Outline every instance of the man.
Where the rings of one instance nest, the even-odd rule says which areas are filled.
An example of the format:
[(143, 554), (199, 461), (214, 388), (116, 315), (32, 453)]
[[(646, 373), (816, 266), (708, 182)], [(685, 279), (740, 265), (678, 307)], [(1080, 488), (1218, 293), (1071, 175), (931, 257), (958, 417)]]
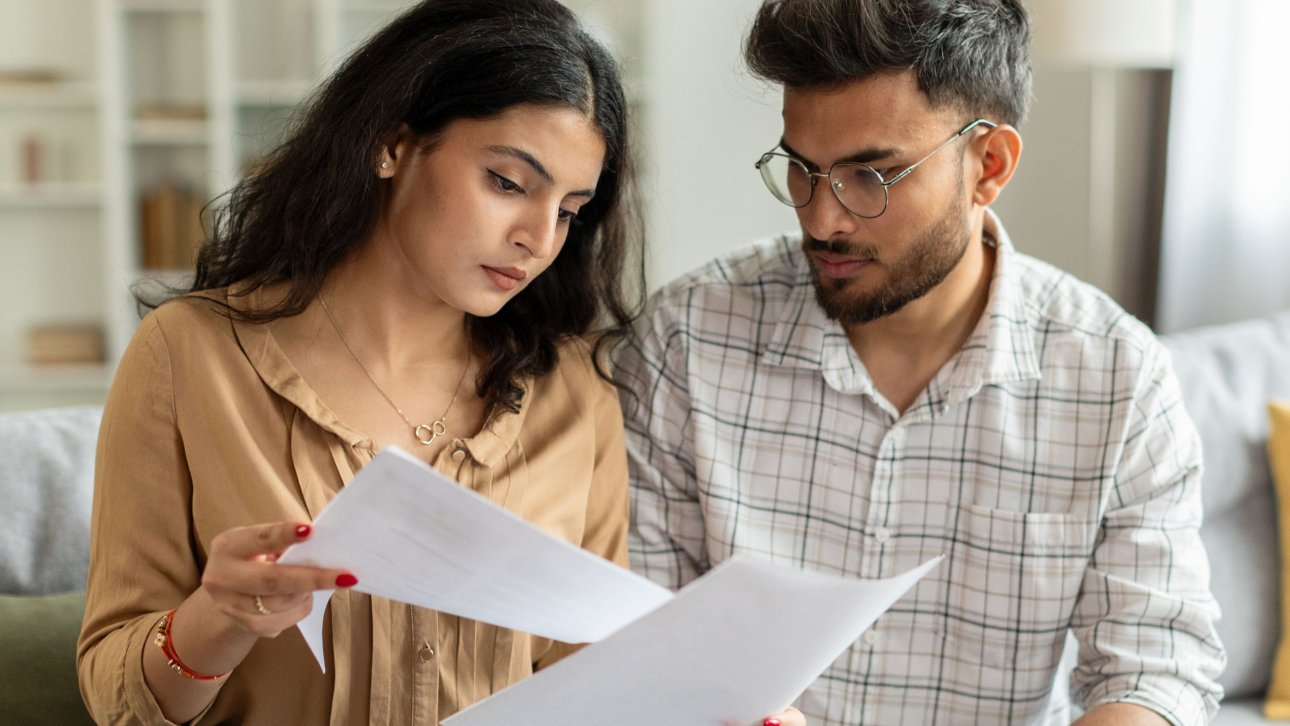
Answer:
[(741, 550), (800, 567), (863, 578), (890, 576), (943, 553), (947, 557), (822, 675), (797, 703), (812, 724), (913, 724), (1070, 723), (1073, 708), (1058, 664), (1069, 631), (1080, 643), (1071, 679), (1083, 724), (1204, 724), (1217, 708), (1224, 655), (1212, 626), (1219, 614), (1208, 589), (1208, 565), (1199, 539), (1201, 451), (1165, 352), (1149, 331), (1096, 290), (1016, 250), (990, 207), (1013, 175), (1023, 146), (1018, 131), (1030, 95), (1029, 24), (1020, 0), (765, 0), (746, 44), (747, 61), (757, 75), (784, 86), (782, 140), (756, 164), (774, 198), (797, 209), (802, 235), (761, 242), (669, 285), (652, 299), (620, 361), (619, 380), (637, 395), (624, 395), (634, 490), (632, 558), (640, 572), (675, 589)]

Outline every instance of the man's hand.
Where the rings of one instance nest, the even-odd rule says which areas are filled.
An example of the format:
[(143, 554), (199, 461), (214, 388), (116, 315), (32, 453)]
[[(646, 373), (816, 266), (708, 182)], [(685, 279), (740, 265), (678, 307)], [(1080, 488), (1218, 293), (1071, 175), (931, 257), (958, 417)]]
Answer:
[(1125, 703), (1113, 703), (1099, 706), (1088, 712), (1075, 722), (1074, 726), (1170, 726), (1168, 721), (1154, 711), (1138, 705)]

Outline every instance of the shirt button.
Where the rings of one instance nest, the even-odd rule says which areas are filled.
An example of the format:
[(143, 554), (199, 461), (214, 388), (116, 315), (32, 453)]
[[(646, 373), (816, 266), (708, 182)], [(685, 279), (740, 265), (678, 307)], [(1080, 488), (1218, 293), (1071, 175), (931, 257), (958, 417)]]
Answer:
[(460, 462), (464, 460), (466, 455), (466, 450), (459, 447), (453, 451), (451, 455), (454, 461)]
[(885, 528), (880, 528), (874, 531), (874, 539), (879, 543), (885, 543), (890, 539), (891, 535), (890, 531)]
[(422, 662), (426, 662), (432, 659), (434, 655), (434, 651), (428, 644), (424, 644), (422, 648), (418, 652), (418, 656)]
[(871, 646), (876, 645), (879, 639), (879, 634), (872, 628), (862, 634), (862, 641), (866, 644)]

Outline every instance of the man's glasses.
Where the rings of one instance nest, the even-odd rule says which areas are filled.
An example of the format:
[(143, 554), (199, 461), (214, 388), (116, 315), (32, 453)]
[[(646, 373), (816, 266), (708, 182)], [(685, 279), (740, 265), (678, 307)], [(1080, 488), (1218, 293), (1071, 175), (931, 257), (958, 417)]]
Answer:
[(832, 165), (827, 172), (813, 172), (800, 160), (783, 152), (773, 150), (763, 155), (755, 165), (767, 187), (778, 200), (791, 207), (800, 208), (810, 205), (818, 179), (826, 178), (837, 199), (848, 210), (859, 217), (872, 219), (880, 216), (886, 211), (889, 201), (889, 187), (907, 176), (927, 160), (959, 138), (979, 126), (995, 128), (998, 124), (978, 117), (921, 159), (904, 169), (889, 180), (884, 180), (882, 174), (866, 164), (855, 162), (839, 162)]

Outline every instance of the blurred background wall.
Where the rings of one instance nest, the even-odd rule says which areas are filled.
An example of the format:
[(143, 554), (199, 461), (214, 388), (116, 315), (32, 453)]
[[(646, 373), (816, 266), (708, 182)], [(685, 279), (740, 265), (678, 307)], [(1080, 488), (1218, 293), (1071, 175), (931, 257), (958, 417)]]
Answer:
[[(355, 44), (408, 2), (398, 0), (0, 0), (0, 385), (0, 410), (101, 400), (118, 356), (138, 321), (127, 288), (143, 275), (170, 279), (182, 274), (201, 231), (193, 222), (195, 206), (224, 190), (282, 136), (294, 107)], [(1161, 332), (1290, 308), (1290, 186), (1283, 178), (1290, 161), (1286, 45), (1275, 36), (1290, 21), (1290, 4), (1279, 0), (1026, 0), (1035, 18), (1035, 97), (1020, 170), (996, 207), (1019, 247), (1103, 288)], [(651, 288), (751, 240), (796, 228), (794, 215), (766, 194), (752, 165), (780, 136), (779, 91), (747, 76), (739, 48), (759, 0), (567, 0), (622, 59), (636, 111)]]

